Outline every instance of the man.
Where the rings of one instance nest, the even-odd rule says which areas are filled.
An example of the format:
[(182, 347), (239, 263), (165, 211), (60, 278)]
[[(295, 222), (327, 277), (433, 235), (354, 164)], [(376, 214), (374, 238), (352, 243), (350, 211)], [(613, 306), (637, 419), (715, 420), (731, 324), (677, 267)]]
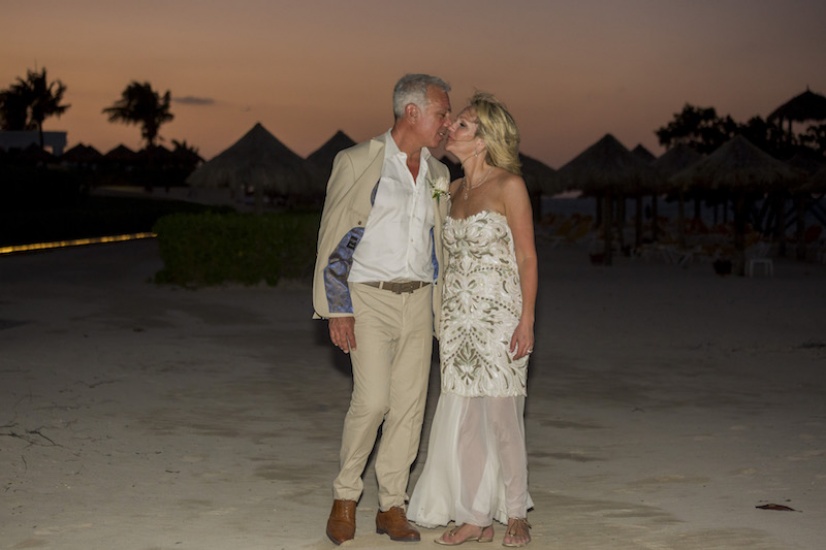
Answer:
[(427, 390), (434, 330), (438, 325), (441, 291), (437, 287), (441, 273), (441, 228), (447, 212), (448, 169), (428, 152), (440, 144), (450, 123), (449, 85), (437, 77), (413, 73), (400, 78), (393, 92), (394, 125), (387, 133), (338, 153), (328, 184), (319, 235), (313, 294), (316, 317), (328, 319), (331, 342), (351, 357), (354, 385), (343, 431), (339, 473), (333, 484), (334, 503), (327, 524), (327, 536), (337, 545), (354, 538), (356, 504), (363, 491), (362, 475), (381, 426), (382, 432), (375, 465), (379, 488), (379, 509), (376, 519), (376, 531), (398, 541), (419, 541), (419, 532), (407, 521), (405, 507), (410, 468), (418, 449)]

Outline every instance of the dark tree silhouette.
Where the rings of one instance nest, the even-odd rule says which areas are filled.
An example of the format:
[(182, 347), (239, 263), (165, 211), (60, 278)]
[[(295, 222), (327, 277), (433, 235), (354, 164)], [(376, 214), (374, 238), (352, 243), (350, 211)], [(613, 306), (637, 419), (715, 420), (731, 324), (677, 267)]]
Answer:
[[(0, 99), (4, 129), (23, 130), (38, 130), (41, 148), (44, 144), (43, 133), (43, 123), (50, 115), (59, 117), (71, 106), (62, 103), (67, 87), (59, 80), (48, 82), (47, 72), (44, 67), (40, 72), (28, 70), (26, 79), (18, 77), (17, 82), (8, 89), (1, 92)], [(21, 128), (21, 117), (24, 121)]]
[(154, 146), (157, 139), (161, 125), (172, 120), (175, 116), (170, 112), (171, 94), (168, 89), (162, 97), (154, 90), (148, 82), (140, 83), (134, 80), (125, 88), (120, 99), (111, 106), (103, 109), (103, 113), (107, 115), (110, 122), (119, 122), (140, 125), (142, 138), (146, 140), (148, 148)]
[(782, 128), (778, 123), (765, 120), (758, 116), (750, 118), (747, 123), (738, 125), (738, 132), (746, 138), (755, 146), (777, 158), (786, 158), (790, 156), (790, 145), (784, 134)]
[(762, 150), (779, 159), (787, 159), (808, 149), (823, 152), (826, 148), (826, 125), (810, 126), (805, 134), (791, 135), (784, 133), (781, 125), (771, 117), (767, 120), (755, 115), (745, 123), (738, 123), (728, 115), (722, 117), (718, 116), (714, 108), (701, 108), (686, 104), (681, 112), (675, 114), (671, 122), (655, 131), (661, 145), (669, 149), (678, 144), (684, 144), (703, 154), (710, 154), (737, 134), (741, 135)]
[(674, 115), (673, 121), (655, 131), (660, 144), (669, 149), (678, 143), (685, 143), (701, 153), (711, 153), (728, 140), (736, 133), (737, 125), (729, 115), (723, 118), (717, 116), (715, 108), (701, 108), (686, 104), (681, 112)]
[(203, 159), (200, 155), (197, 147), (189, 145), (186, 140), (180, 141), (173, 139), (172, 143), (174, 147), (172, 153), (178, 165), (184, 167), (190, 171), (195, 169), (199, 163), (203, 162)]

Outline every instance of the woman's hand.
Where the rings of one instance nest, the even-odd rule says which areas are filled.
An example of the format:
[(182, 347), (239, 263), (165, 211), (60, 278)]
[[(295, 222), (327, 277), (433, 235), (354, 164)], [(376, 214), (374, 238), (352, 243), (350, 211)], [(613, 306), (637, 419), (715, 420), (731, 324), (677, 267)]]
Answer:
[(512, 336), (510, 344), (510, 351), (514, 359), (517, 360), (529, 355), (533, 352), (534, 342), (534, 337), (533, 324), (524, 321), (520, 321)]

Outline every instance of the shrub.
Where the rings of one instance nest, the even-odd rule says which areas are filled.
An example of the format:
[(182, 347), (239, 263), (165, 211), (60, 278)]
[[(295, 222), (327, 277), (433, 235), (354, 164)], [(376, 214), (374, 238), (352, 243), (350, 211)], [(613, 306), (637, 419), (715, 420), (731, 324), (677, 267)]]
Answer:
[(295, 279), (308, 278), (312, 272), (315, 256), (317, 232), (320, 218), (317, 213), (284, 213), (260, 215), (235, 213), (221, 214), (208, 212), (199, 214), (175, 214), (163, 217), (155, 224), (153, 231), (157, 233), (160, 252), (164, 267), (155, 277), (156, 283), (168, 283), (189, 287), (212, 286), (227, 283), (254, 285), (263, 281), (272, 286), (276, 285), (281, 278)]

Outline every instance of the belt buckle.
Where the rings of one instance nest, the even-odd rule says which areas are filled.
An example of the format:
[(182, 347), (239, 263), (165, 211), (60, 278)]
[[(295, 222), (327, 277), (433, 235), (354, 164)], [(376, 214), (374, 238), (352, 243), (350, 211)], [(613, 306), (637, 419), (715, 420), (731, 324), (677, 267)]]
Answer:
[(411, 293), (416, 290), (415, 286), (417, 283), (413, 281), (405, 281), (407, 282), (385, 283), (380, 286), (398, 295), (405, 293)]

